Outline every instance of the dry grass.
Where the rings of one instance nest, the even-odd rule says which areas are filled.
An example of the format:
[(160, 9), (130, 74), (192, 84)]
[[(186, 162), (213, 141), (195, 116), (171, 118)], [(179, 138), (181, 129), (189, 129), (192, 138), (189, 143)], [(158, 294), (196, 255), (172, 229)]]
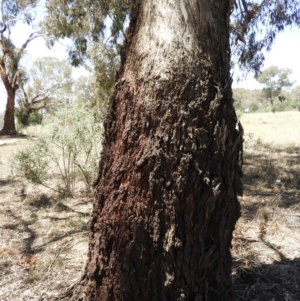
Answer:
[(284, 300), (293, 301), (300, 300), (300, 187), (300, 112), (284, 112), (280, 113), (249, 114), (241, 117), (245, 132), (245, 156), (244, 175), (245, 194), (240, 200), (242, 208), (242, 215), (236, 227), (234, 234), (233, 247), (234, 269), (232, 276), (238, 300), (270, 300), (279, 301)]
[[(244, 175), (245, 194), (240, 199), (242, 207), (242, 215), (236, 227), (233, 242), (233, 272), (232, 277), (238, 301), (246, 300), (277, 301), (300, 301), (300, 139), (300, 112), (281, 112), (283, 113), (248, 114), (241, 117), (245, 132)], [(36, 300), (44, 300), (51, 295), (57, 295), (77, 281), (80, 277), (86, 255), (88, 238), (86, 230), (92, 203), (90, 198), (61, 199), (44, 188), (32, 186), (21, 179), (12, 177), (8, 162), (9, 156), (17, 149), (23, 148), (32, 143), (25, 139), (0, 139), (0, 300), (7, 301)]]
[(30, 145), (31, 139), (2, 139), (0, 141), (0, 273), (0, 301), (40, 300), (49, 295), (57, 294), (62, 291), (80, 278), (87, 250), (88, 237), (87, 232), (87, 226), (90, 216), (92, 201), (90, 195), (72, 199), (62, 199), (45, 188), (33, 186), (22, 179), (12, 175), (10, 168), (9, 159), (14, 152)]
[(288, 111), (286, 112), (264, 113), (245, 114), (241, 117), (241, 121), (244, 125), (245, 131), (246, 136), (252, 133), (255, 135), (255, 139), (260, 139), (266, 144), (277, 147), (286, 148), (295, 148), (300, 147), (300, 126), (299, 128), (300, 115), (299, 111)]

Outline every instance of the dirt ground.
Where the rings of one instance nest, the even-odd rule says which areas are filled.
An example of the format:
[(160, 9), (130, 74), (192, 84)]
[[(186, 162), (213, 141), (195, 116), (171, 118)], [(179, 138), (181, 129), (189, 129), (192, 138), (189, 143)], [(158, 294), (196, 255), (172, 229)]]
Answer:
[[(233, 257), (233, 270), (232, 277), (238, 301), (246, 300), (277, 301), (300, 301), (300, 116), (300, 112), (283, 112), (281, 113), (247, 114), (240, 117), (245, 131), (244, 167), (244, 178), (245, 194), (240, 199), (242, 210), (242, 215), (235, 228), (232, 251)], [(46, 300), (50, 296), (56, 296), (65, 291), (80, 278), (87, 252), (88, 236), (87, 228), (91, 212), (93, 197), (81, 193), (75, 198), (62, 198), (41, 186), (34, 186), (11, 172), (10, 161), (13, 153), (27, 147), (33, 141), (23, 138), (0, 138), (0, 301)]]
[(238, 300), (284, 301), (300, 301), (300, 295), (300, 125), (300, 112), (283, 112), (279, 113), (268, 113), (244, 114), (241, 119), (245, 132), (244, 159), (244, 196), (240, 198), (242, 210), (242, 215), (236, 226), (233, 242), (233, 272), (232, 277)]
[(22, 301), (27, 300), (42, 300), (57, 294), (70, 286), (80, 278), (86, 257), (88, 240), (87, 226), (91, 212), (93, 196), (81, 195), (75, 198), (63, 199), (42, 186), (32, 185), (11, 172), (10, 163), (13, 153), (24, 148), (32, 143), (32, 140), (24, 139), (0, 138), (0, 300)]

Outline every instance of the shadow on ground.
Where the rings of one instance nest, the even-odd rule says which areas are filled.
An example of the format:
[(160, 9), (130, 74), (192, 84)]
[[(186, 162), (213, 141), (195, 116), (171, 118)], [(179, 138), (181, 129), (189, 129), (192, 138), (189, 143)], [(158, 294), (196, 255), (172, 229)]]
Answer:
[(300, 295), (300, 259), (296, 259), (292, 260), (284, 259), (277, 261), (272, 264), (264, 264), (247, 267), (247, 265), (251, 264), (251, 259), (244, 258), (241, 260), (234, 260), (233, 265), (234, 272), (232, 278), (236, 295), (236, 300), (241, 301), (245, 300), (250, 301), (285, 301), (283, 300), (292, 301), (299, 301)]
[(284, 149), (270, 148), (264, 144), (252, 148), (244, 157), (244, 197), (240, 197), (241, 207), (241, 219), (234, 234), (233, 245), (233, 269), (232, 278), (237, 301), (300, 301), (300, 262), (298, 248), (299, 241), (300, 209), (300, 150), (297, 146)]
[[(13, 222), (5, 224), (2, 229), (18, 230), (20, 237), (24, 237), (22, 243), (23, 246), (21, 252), (25, 256), (31, 254), (36, 254), (40, 252), (44, 251), (46, 246), (54, 242), (57, 242), (65, 238), (70, 237), (75, 234), (83, 232), (87, 230), (87, 225), (83, 225), (78, 229), (71, 229), (62, 233), (58, 233), (53, 237), (46, 242), (39, 245), (33, 246), (35, 240), (37, 236), (36, 232), (29, 226), (33, 225), (37, 220), (33, 214), (34, 217), (29, 220), (25, 220), (17, 216), (11, 212), (7, 212)], [(53, 219), (50, 216), (49, 219)], [(69, 218), (65, 218), (66, 220)]]

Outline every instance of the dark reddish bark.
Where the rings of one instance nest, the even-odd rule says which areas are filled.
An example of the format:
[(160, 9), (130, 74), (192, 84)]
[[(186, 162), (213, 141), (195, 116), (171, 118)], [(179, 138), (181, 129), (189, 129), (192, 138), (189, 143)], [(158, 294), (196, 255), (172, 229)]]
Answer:
[(12, 89), (6, 89), (8, 94), (7, 99), (6, 109), (4, 117), (4, 124), (3, 128), (0, 132), (0, 135), (13, 135), (17, 133), (15, 125), (14, 111), (15, 103), (15, 89), (11, 88)]
[(230, 247), (234, 226), (239, 216), (239, 204), (236, 195), (242, 191), (240, 160), (242, 136), (233, 106), (229, 58), (229, 1), (217, 0), (183, 0), (155, 1), (145, 0), (134, 9), (122, 55), (121, 68), (105, 125), (104, 147), (97, 184), (97, 194), (91, 223), (88, 261), (82, 281), (73, 292), (73, 300), (121, 301), (206, 300), (233, 300)]

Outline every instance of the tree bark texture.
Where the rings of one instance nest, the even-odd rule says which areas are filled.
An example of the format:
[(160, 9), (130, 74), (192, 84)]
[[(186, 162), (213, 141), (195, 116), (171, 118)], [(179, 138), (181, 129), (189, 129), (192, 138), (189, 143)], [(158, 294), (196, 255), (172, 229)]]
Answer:
[(6, 109), (4, 117), (4, 124), (3, 128), (0, 132), (0, 134), (5, 135), (9, 135), (16, 134), (15, 120), (14, 116), (15, 98), (15, 89), (12, 88), (8, 89), (6, 87), (7, 95), (7, 100)]
[(231, 257), (230, 252), (232, 233), (240, 212), (237, 194), (242, 192), (240, 158), (242, 151), (242, 133), (233, 106), (230, 71), (229, 27), (230, 1), (218, 0), (139, 0), (133, 9), (122, 56), (121, 67), (105, 124), (104, 146), (96, 189), (97, 193), (91, 222), (88, 260), (82, 282), (73, 293), (73, 300), (121, 301), (210, 300), (234, 300), (231, 279)]

